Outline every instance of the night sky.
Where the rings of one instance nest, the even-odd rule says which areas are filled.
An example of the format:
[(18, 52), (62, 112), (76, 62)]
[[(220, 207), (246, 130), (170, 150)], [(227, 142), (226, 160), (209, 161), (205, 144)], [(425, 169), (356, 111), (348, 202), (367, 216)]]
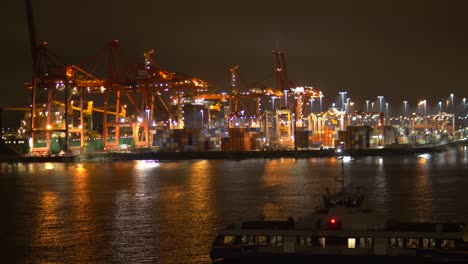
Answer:
[[(413, 107), (420, 99), (427, 99), (430, 106), (454, 93), (457, 101), (468, 95), (468, 1), (397, 0), (391, 1), (295, 1), (253, 1), (217, 1), (211, 0), (189, 1), (137, 1), (119, 0), (107, 1), (83, 0), (79, 1), (33, 0), (33, 4), (38, 42), (47, 41), (50, 49), (67, 63), (80, 65), (85, 58), (91, 57), (113, 39), (118, 39), (123, 53), (133, 63), (143, 63), (143, 52), (152, 49), (156, 51), (155, 61), (164, 68), (203, 79), (220, 91), (228, 91), (230, 79), (229, 68), (239, 65), (241, 86), (263, 80), (273, 72), (275, 60), (271, 50), (278, 49), (285, 53), (288, 69), (289, 79), (298, 84), (313, 86), (324, 92), (326, 104), (336, 101), (339, 91), (347, 91), (349, 96), (361, 106), (366, 99), (375, 100), (379, 94), (396, 109), (402, 107), (402, 100), (408, 100)], [(24, 1), (17, 0), (4, 2), (0, 11), (2, 56), (0, 60), (1, 88), (0, 106), (27, 106), (30, 102), (29, 93), (22, 84), (30, 79), (32, 68)], [(274, 78), (270, 78), (263, 84), (274, 86)]]

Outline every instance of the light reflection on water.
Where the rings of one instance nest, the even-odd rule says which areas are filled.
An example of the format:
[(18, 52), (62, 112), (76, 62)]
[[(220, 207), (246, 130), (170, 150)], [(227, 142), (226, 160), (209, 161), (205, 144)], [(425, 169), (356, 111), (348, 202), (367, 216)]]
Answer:
[[(356, 158), (346, 162), (334, 158), (254, 160), (234, 161), (223, 160), (209, 161), (152, 162), (146, 161), (104, 162), (98, 163), (0, 164), (3, 208), (13, 207), (13, 217), (0, 220), (4, 228), (10, 226), (10, 219), (16, 219), (16, 232), (2, 232), (7, 239), (18, 241), (15, 247), (17, 254), (6, 262), (49, 263), (204, 263), (209, 261), (208, 254), (212, 240), (218, 230), (231, 222), (257, 218), (261, 215), (268, 219), (285, 219), (290, 216), (301, 218), (321, 203), (321, 197), (326, 187), (336, 191), (342, 184), (336, 180), (343, 175), (346, 183), (361, 187), (367, 193), (368, 203), (380, 212), (390, 217), (414, 221), (468, 220), (468, 170), (467, 153), (465, 148), (420, 158), (416, 156), (396, 157), (370, 157)], [(11, 200), (16, 197), (17, 202), (11, 205)]]

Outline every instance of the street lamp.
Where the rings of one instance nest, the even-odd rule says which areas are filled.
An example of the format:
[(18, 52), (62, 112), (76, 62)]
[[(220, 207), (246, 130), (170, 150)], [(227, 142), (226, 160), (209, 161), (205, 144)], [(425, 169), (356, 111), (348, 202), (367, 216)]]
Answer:
[(439, 101), (438, 106), (439, 104), (439, 113), (442, 113), (442, 109), (441, 111), (442, 107), (442, 101)]
[(368, 114), (369, 110), (369, 106), (370, 100), (366, 100), (366, 111)]
[(418, 104), (418, 111), (420, 116), (424, 116), (423, 106), (424, 104), (424, 100), (421, 100)]
[(452, 113), (454, 113), (454, 94), (452, 93), (450, 94), (451, 100), (451, 104), (452, 106), (451, 105), (452, 109)]
[(464, 135), (466, 135), (466, 127), (467, 115), (465, 111), (466, 111), (466, 98), (464, 98), (462, 99), (463, 105), (463, 114), (462, 112), (463, 120), (463, 127)]
[(427, 106), (427, 100), (423, 100), (424, 109), (424, 113), (425, 127), (425, 143), (427, 146), (427, 139), (428, 127), (428, 123), (427, 110), (426, 112)]
[(407, 114), (407, 104), (408, 102), (407, 101), (403, 101), (404, 105), (404, 113), (405, 117)]
[(204, 122), (203, 118), (204, 116), (203, 109), (200, 110), (201, 114), (201, 129), (203, 132)]
[(150, 122), (150, 108), (148, 107), (147, 106), (145, 110), (147, 114), (147, 124), (146, 133), (147, 147), (150, 148), (150, 142), (149, 138), (150, 134), (149, 132)]
[(349, 113), (350, 109), (349, 108), (350, 102), (350, 98), (347, 98), (346, 101), (346, 112)]
[(322, 101), (323, 95), (320, 91), (320, 112), (322, 112)]
[(380, 102), (379, 106), (380, 112), (384, 111), (382, 109), (382, 101), (384, 97), (385, 96), (378, 96), (379, 102)]
[(313, 104), (315, 100), (316, 99), (312, 98), (310, 99), (311, 107), (311, 113), (313, 113)]
[(288, 102), (287, 98), (288, 94), (288, 90), (284, 90), (284, 92), (285, 98), (284, 96), (285, 102), (285, 107), (288, 107)]
[(427, 106), (427, 100), (423, 100), (424, 110), (424, 114), (426, 117), (427, 114), (427, 110), (426, 112)]
[(466, 98), (464, 98), (462, 99), (463, 105), (463, 115), (465, 115), (466, 105)]
[(342, 100), (342, 109), (344, 112), (344, 105), (345, 103), (344, 102), (345, 98), (344, 98), (347, 93), (348, 92), (339, 92), (340, 96), (341, 94)]

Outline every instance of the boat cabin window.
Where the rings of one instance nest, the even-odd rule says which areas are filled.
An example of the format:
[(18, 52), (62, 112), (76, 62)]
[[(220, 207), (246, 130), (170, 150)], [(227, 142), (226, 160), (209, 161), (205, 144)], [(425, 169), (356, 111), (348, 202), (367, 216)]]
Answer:
[(390, 238), (389, 241), (390, 248), (403, 248), (404, 246), (404, 242), (403, 244), (404, 240), (401, 238)]
[(419, 239), (412, 238), (408, 238), (406, 239), (405, 240), (405, 247), (408, 248), (419, 248)]
[(254, 237), (250, 235), (243, 235), (241, 238), (241, 243), (245, 245), (254, 245)]
[(441, 241), (441, 248), (444, 249), (454, 249), (455, 247), (455, 241), (453, 240), (448, 240), (446, 239)]
[(312, 246), (312, 237), (308, 236), (298, 236), (297, 239), (297, 244), (300, 246), (304, 246), (308, 247)]
[(362, 248), (372, 248), (373, 246), (373, 239), (371, 238), (360, 238), (359, 241), (359, 246)]
[(256, 245), (266, 245), (268, 244), (267, 237), (268, 236), (261, 235), (260, 236), (256, 236)]
[(224, 235), (224, 244), (227, 245), (233, 245), (235, 242), (235, 236), (230, 235), (226, 235), (225, 237)]
[(319, 245), (323, 248), (325, 248), (326, 244), (326, 240), (325, 237), (322, 237), (318, 239), (319, 243)]
[(431, 238), (425, 238), (421, 240), (423, 241), (422, 242), (423, 248), (428, 249), (432, 249), (436, 248), (436, 240)]
[(273, 236), (271, 237), (271, 241), (270, 241), (272, 246), (282, 246), (283, 244), (283, 237), (281, 236)]
[(356, 246), (356, 239), (354, 238), (348, 238), (348, 248), (355, 248)]
[[(432, 238), (425, 238), (421, 239), (417, 238), (390, 238), (389, 240), (389, 244), (390, 248), (417, 248), (430, 249), (434, 249), (439, 247), (443, 249), (453, 249), (456, 247), (455, 242), (455, 240), (447, 240), (449, 239), (442, 240), (438, 243), (436, 239)], [(439, 244), (441, 246), (436, 246)]]
[[(419, 248), (420, 246), (420, 242), (418, 238), (390, 238), (389, 240), (389, 244), (390, 248)], [(429, 239), (428, 242), (429, 244)]]

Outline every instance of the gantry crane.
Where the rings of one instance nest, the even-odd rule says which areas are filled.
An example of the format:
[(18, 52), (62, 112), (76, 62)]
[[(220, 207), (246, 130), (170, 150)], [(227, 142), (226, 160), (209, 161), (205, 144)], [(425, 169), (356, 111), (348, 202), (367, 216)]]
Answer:
[(273, 53), (275, 56), (276, 62), (276, 66), (275, 70), (277, 82), (277, 88), (284, 92), (284, 107), (288, 107), (288, 93), (291, 93), (296, 100), (295, 101), (296, 127), (303, 127), (303, 116), (304, 102), (308, 99), (312, 99), (324, 97), (323, 96), (322, 92), (313, 88), (309, 86), (298, 86), (296, 85), (288, 79), (286, 61), (284, 53), (274, 49)]

